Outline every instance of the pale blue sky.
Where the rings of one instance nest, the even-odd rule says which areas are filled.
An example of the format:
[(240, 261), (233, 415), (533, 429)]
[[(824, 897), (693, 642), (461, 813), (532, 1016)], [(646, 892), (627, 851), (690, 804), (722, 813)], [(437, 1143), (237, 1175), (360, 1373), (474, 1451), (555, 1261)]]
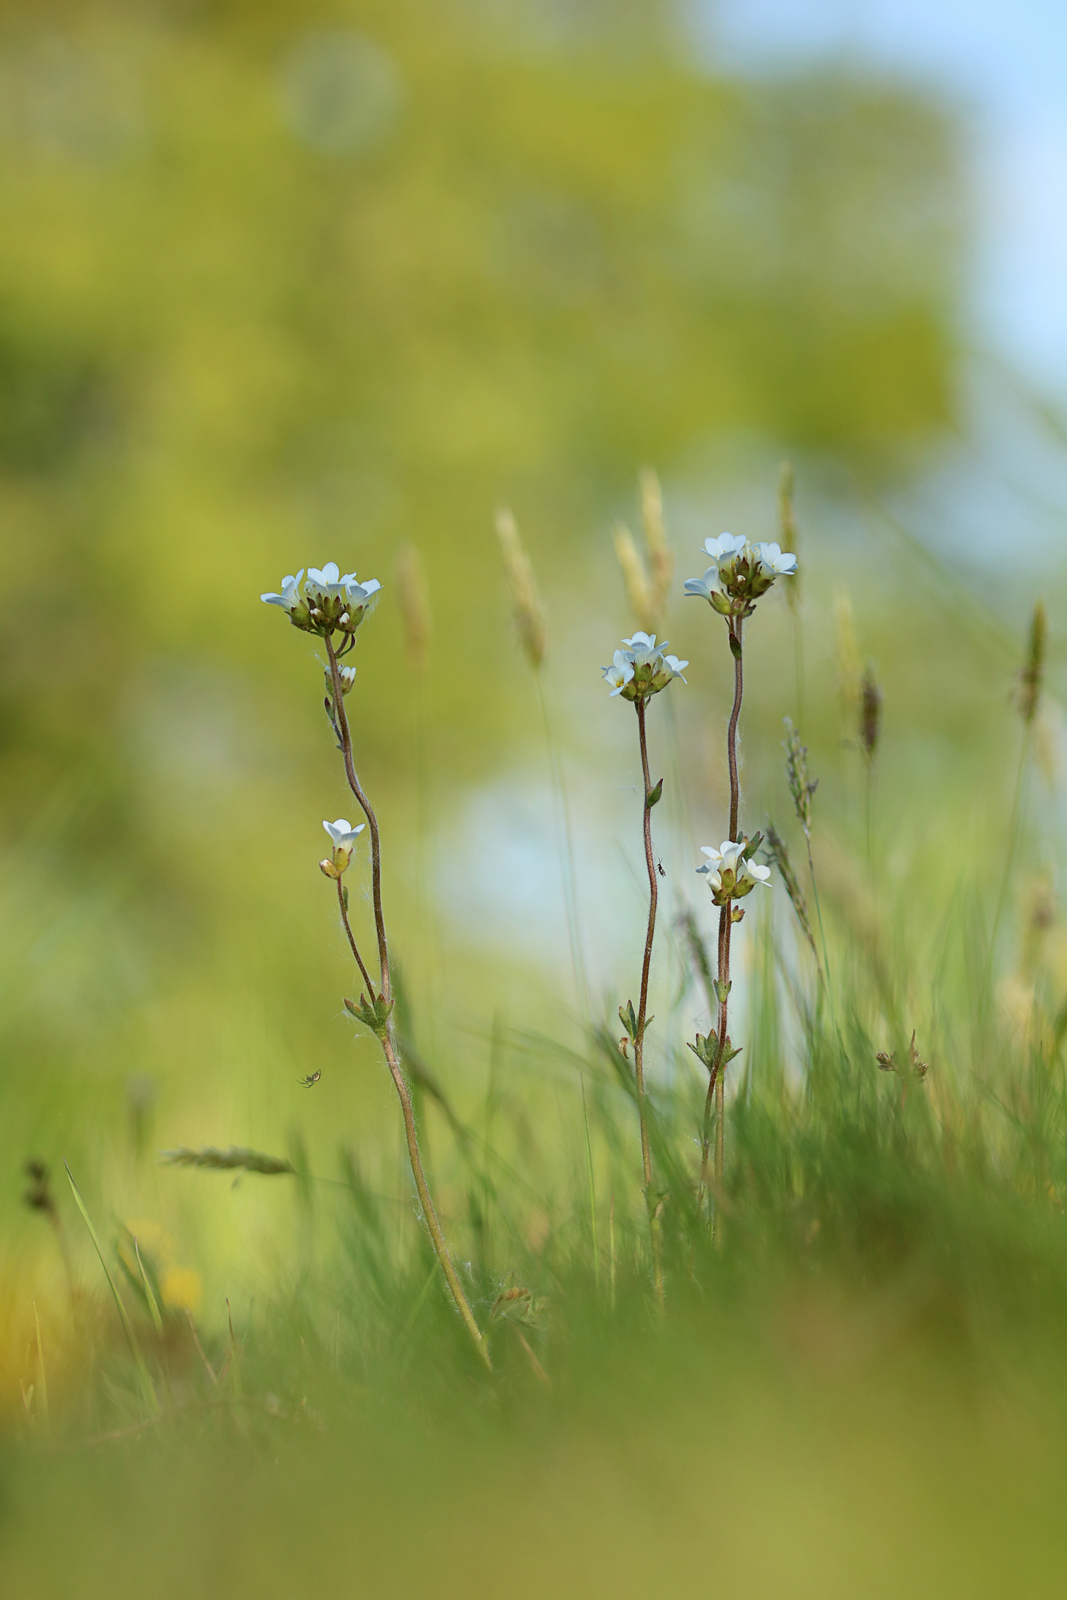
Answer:
[(969, 320), (976, 340), (1007, 355), (1041, 386), (1067, 399), (1067, 0), (700, 0), (709, 60), (732, 69), (763, 76), (807, 62), (846, 61), (920, 82), (955, 105), (969, 127), (977, 229), (969, 286)]

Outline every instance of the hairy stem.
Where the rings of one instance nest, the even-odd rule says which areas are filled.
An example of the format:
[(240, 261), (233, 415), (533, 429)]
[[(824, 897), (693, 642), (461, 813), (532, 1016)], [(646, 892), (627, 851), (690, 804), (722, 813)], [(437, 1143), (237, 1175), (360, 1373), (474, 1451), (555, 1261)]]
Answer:
[(649, 908), (634, 1045), (634, 1058), (640, 1128), (645, 1197), (649, 1220), (656, 1297), (661, 1310), (664, 1303), (664, 1289), (658, 1208), (652, 1186), (652, 1170), (644, 1071), (644, 1033), (647, 1011), (648, 989), (658, 902), (658, 885), (651, 830), (651, 784), (647, 748), (645, 699), (639, 696), (634, 702), (637, 715), (644, 790), (643, 819), (643, 838), (649, 886)]
[(336, 652), (330, 634), (324, 636), (330, 666), (333, 694), (333, 713), (341, 746), (347, 780), (350, 788), (366, 819), (370, 834), (372, 873), (372, 898), (377, 939), (382, 995), (387, 1002), (392, 998), (388, 951), (382, 903), (381, 882), (381, 850), (379, 829), (377, 819), (355, 772), (352, 749)]
[[(426, 1224), (444, 1276), (458, 1310), (486, 1366), (492, 1370), (488, 1346), (475, 1318), (451, 1258), (426, 1179), (420, 1151), (410, 1089), (399, 1060), (390, 1013), (380, 1043), (400, 1101), (410, 1165)], [(392, 999), (388, 950), (382, 905), (380, 836), (376, 817), (356, 774), (337, 658), (331, 636), (324, 635), (330, 666), (333, 694), (333, 714), (350, 788), (366, 818), (370, 833), (372, 868), (372, 895), (381, 977), (381, 994), (387, 1002)], [(357, 962), (370, 987), (370, 980), (351, 935), (338, 881), (339, 898), (345, 923)]]

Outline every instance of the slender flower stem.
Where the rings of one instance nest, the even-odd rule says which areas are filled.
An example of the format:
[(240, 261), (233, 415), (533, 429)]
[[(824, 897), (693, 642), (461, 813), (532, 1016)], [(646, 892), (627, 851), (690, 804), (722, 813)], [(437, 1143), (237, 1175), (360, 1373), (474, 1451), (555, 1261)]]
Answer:
[[(703, 1126), (701, 1171), (697, 1201), (699, 1214), (707, 1188), (713, 1100), (715, 1107), (715, 1133), (714, 1178), (717, 1191), (721, 1191), (724, 1168), (724, 1125), (725, 1121), (723, 1060), (727, 1038), (730, 976), (730, 950), (732, 923), (732, 902), (728, 901), (720, 910), (718, 941), (718, 971), (717, 994), (718, 1004), (717, 1053), (715, 1063), (709, 1074)], [(730, 788), (730, 840), (738, 843), (739, 803), (740, 798), (736, 741), (743, 691), (742, 618), (732, 618), (728, 623), (731, 651), (734, 661), (734, 700), (728, 726), (727, 747)], [(718, 1232), (718, 1211), (716, 1207), (714, 1230)]]
[(729, 627), (731, 650), (734, 660), (735, 678), (734, 701), (728, 727), (728, 762), (731, 794), (730, 811), (730, 840), (736, 842), (738, 838), (739, 790), (736, 739), (743, 694), (742, 618), (731, 619)]
[[(491, 1370), (488, 1346), (474, 1316), (449, 1253), (424, 1172), (410, 1091), (398, 1057), (390, 1014), (380, 1040), (382, 1049), (400, 1101), (409, 1158), (417, 1192), (434, 1248), (453, 1299), (482, 1359)], [(333, 713), (349, 785), (366, 818), (370, 834), (372, 870), (372, 895), (381, 977), (381, 995), (388, 1004), (392, 997), (388, 949), (382, 904), (380, 835), (376, 816), (355, 772), (350, 735), (336, 653), (330, 634), (324, 636), (331, 671)], [(351, 935), (338, 882), (342, 913), (356, 959), (369, 986), (370, 980)]]
[(351, 950), (369, 992), (369, 998), (373, 1001), (374, 993), (374, 986), (357, 946), (349, 920), (341, 878), (337, 878), (336, 883), (339, 907), (343, 926), (345, 930)]
[(351, 790), (365, 816), (370, 832), (372, 875), (372, 898), (377, 939), (382, 995), (387, 1003), (392, 997), (388, 950), (382, 904), (381, 881), (381, 849), (378, 822), (355, 772), (351, 743), (337, 659), (331, 636), (327, 633), (324, 637), (331, 671), (334, 716), (341, 744), (346, 776)]
[(664, 1304), (664, 1285), (658, 1208), (652, 1186), (652, 1170), (644, 1071), (644, 1039), (650, 970), (658, 902), (658, 885), (651, 830), (652, 789), (648, 758), (646, 728), (646, 699), (639, 695), (634, 702), (637, 715), (644, 790), (643, 823), (644, 850), (649, 884), (649, 908), (634, 1045), (634, 1059), (640, 1127), (645, 1197), (649, 1221), (655, 1289), (658, 1304), (661, 1310)]

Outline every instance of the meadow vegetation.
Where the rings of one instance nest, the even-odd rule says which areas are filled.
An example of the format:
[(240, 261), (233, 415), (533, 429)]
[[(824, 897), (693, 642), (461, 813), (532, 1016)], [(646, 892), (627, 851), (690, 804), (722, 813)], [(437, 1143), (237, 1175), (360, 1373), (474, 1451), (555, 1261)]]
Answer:
[(127, 11), (5, 7), (0, 64), (21, 85), (0, 135), (7, 226), (0, 241), (0, 907), (4, 1160), (0, 1257), (0, 1580), (49, 1595), (455, 1594), (1010, 1595), (1063, 1593), (1067, 1472), (1067, 925), (1062, 918), (1062, 576), (1033, 587), (1005, 550), (995, 580), (975, 585), (885, 511), (890, 487), (933, 458), (955, 425), (953, 315), (961, 218), (951, 125), (899, 85), (796, 76), (760, 90), (687, 67), (667, 7), (528, 7), (336, 4), (315, 20), (283, 0)]

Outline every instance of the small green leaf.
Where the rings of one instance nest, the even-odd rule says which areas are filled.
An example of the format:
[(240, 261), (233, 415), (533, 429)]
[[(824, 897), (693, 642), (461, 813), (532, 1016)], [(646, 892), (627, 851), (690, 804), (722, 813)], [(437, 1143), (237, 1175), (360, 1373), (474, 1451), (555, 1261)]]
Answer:
[(662, 797), (663, 781), (662, 776), (655, 785), (649, 792), (646, 803), (649, 810), (658, 803)]

